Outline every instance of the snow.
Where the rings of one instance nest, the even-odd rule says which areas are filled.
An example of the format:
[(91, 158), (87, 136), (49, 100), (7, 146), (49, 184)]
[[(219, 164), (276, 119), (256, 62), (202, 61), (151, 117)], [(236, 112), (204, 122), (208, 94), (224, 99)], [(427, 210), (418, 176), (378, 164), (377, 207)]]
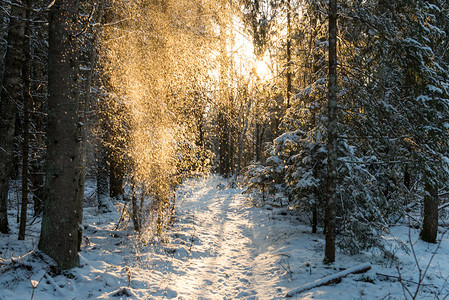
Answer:
[(430, 85), (430, 84), (426, 86), (428, 91), (432, 92), (433, 93), (439, 94), (443, 94), (443, 90), (440, 88), (433, 85)]
[[(293, 299), (404, 299), (404, 293), (398, 278), (398, 267), (406, 285), (412, 292), (416, 289), (419, 273), (412, 251), (406, 251), (400, 244), (412, 241), (417, 260), (423, 272), (437, 249), (423, 282), (418, 299), (444, 298), (449, 292), (448, 284), (449, 270), (449, 240), (445, 235), (440, 244), (428, 244), (418, 239), (418, 230), (411, 229), (405, 224), (392, 227), (392, 235), (384, 236), (392, 255), (387, 257), (374, 250), (353, 256), (337, 252), (337, 262), (331, 265), (323, 264), (324, 237), (321, 233), (311, 234), (310, 229), (293, 210), (268, 202), (262, 203), (247, 194), (242, 194), (241, 188), (227, 188), (228, 182), (217, 175), (204, 179), (189, 179), (179, 188), (177, 194), (176, 220), (161, 238), (147, 233), (140, 242), (130, 225), (115, 230), (123, 202), (115, 202), (117, 209), (100, 215), (94, 206), (85, 207), (84, 221), (85, 235), (80, 254), (82, 267), (62, 272), (56, 268), (50, 259), (38, 251), (36, 246), (39, 237), (40, 219), (28, 228), (26, 241), (18, 241), (16, 223), (11, 221), (12, 235), (0, 235), (0, 299), (30, 299), (34, 289), (34, 299), (275, 299), (284, 298), (287, 292), (356, 266), (371, 263), (371, 269), (363, 274), (351, 274), (339, 283), (315, 288), (296, 295)], [(11, 210), (10, 221), (14, 214)]]
[(371, 264), (369, 263), (365, 263), (361, 265), (353, 267), (318, 280), (314, 282), (310, 283), (290, 291), (286, 294), (286, 297), (292, 297), (297, 294), (301, 293), (302, 291), (306, 291), (316, 287), (319, 287), (327, 284), (332, 281), (332, 282), (347, 276), (348, 275), (352, 273), (358, 273), (365, 272), (363, 271), (371, 268)]

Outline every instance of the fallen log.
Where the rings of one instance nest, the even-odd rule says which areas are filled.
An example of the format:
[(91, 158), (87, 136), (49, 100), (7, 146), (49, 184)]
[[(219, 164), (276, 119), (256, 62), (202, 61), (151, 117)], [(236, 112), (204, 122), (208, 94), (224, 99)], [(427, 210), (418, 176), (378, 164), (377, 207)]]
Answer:
[(292, 297), (295, 295), (314, 288), (338, 282), (340, 282), (342, 278), (346, 277), (351, 274), (357, 274), (364, 273), (371, 269), (371, 263), (365, 263), (360, 265), (359, 265), (334, 274), (320, 279), (313, 282), (291, 290), (284, 297)]

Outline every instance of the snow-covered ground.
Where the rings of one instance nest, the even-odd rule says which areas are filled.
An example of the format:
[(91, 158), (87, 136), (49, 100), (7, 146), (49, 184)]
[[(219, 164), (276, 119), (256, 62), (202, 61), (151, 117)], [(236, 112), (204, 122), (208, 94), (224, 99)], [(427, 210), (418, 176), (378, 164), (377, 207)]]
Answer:
[[(278, 208), (268, 204), (256, 205), (249, 195), (242, 194), (239, 188), (228, 188), (226, 181), (216, 175), (205, 179), (191, 179), (178, 189), (176, 215), (176, 220), (163, 237), (144, 238), (145, 243), (138, 242), (130, 224), (127, 229), (114, 230), (119, 218), (119, 211), (98, 215), (94, 207), (86, 207), (84, 216), (85, 236), (81, 253), (81, 267), (62, 272), (55, 267), (51, 261), (36, 249), (40, 225), (38, 219), (30, 227), (25, 241), (17, 241), (17, 228), (13, 228), (13, 235), (0, 235), (0, 299), (30, 299), (35, 285), (33, 299), (267, 299), (283, 299), (288, 291), (336, 273), (342, 270), (368, 262), (372, 264), (371, 270), (362, 274), (350, 275), (337, 284), (318, 287), (294, 296), (293, 299), (404, 299), (404, 291), (398, 279), (397, 265), (406, 286), (412, 293), (416, 290), (419, 279), (419, 271), (412, 253), (407, 253), (393, 242), (390, 247), (398, 259), (383, 256), (375, 251), (353, 256), (338, 254), (336, 263), (330, 266), (322, 264), (324, 241), (323, 234), (310, 234), (310, 227), (305, 225), (285, 208)], [(417, 299), (442, 299), (449, 294), (449, 238), (445, 236), (425, 276)], [(417, 239), (418, 231), (412, 229), (409, 233), (408, 226), (395, 226), (390, 239), (401, 239), (407, 244), (410, 235), (419, 264), (424, 272), (438, 245), (430, 245)]]

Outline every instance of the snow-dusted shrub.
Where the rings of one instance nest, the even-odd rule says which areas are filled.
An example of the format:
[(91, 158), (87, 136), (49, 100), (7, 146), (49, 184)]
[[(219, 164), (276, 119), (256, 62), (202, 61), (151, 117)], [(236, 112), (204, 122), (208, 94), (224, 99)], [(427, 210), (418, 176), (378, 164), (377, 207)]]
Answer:
[[(380, 159), (370, 153), (369, 149), (364, 148), (364, 144), (347, 143), (347, 139), (341, 139), (338, 144), (340, 162), (338, 171), (337, 220), (338, 244), (341, 250), (354, 253), (373, 247), (382, 248), (383, 244), (379, 242), (381, 236), (387, 232), (389, 224), (395, 222), (402, 216), (404, 199), (401, 195), (401, 182), (403, 174), (401, 166), (384, 164)], [(312, 227), (324, 226), (324, 213), (326, 186), (326, 171), (327, 151), (325, 146), (326, 138), (323, 119), (315, 115), (315, 123), (306, 122), (312, 113), (316, 114), (325, 112), (317, 108), (320, 102), (316, 101), (308, 106), (303, 102), (300, 108), (294, 107), (284, 120), (283, 127), (286, 131), (274, 140), (273, 144), (269, 151), (269, 156), (265, 164), (252, 164), (247, 169), (248, 187), (281, 192), (290, 200), (289, 205), (296, 210), (312, 215)]]

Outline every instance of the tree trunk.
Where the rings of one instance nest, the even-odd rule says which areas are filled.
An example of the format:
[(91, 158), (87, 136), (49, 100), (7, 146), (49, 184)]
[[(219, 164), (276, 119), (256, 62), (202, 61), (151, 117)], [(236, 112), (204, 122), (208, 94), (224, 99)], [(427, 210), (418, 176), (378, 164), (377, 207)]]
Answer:
[(229, 141), (229, 131), (228, 127), (229, 125), (227, 121), (226, 117), (223, 112), (219, 112), (218, 117), (218, 123), (219, 155), (219, 173), (226, 176), (229, 174), (230, 166)]
[[(33, 151), (32, 152), (30, 168), (30, 173), (31, 181), (34, 216), (38, 216), (42, 213), (43, 207), (43, 200), (45, 196), (45, 190), (43, 162), (44, 160), (44, 137), (43, 106), (44, 100), (42, 96), (33, 97), (33, 107), (34, 115), (32, 119), (34, 126), (35, 133), (32, 142)], [(34, 90), (36, 93), (37, 89)]]
[(438, 207), (439, 203), (438, 188), (434, 184), (430, 182), (425, 183), (424, 208), (424, 214), (423, 227), (420, 233), (420, 238), (424, 241), (431, 243), (437, 243), (438, 223)]
[(100, 140), (98, 147), (99, 149), (97, 153), (97, 199), (99, 212), (106, 212), (110, 211), (109, 208), (109, 193), (108, 176), (108, 172), (106, 154), (106, 148)]
[(48, 89), (49, 93), (48, 106), (46, 177), (45, 184), (46, 195), (44, 199), (44, 207), (40, 240), (38, 246), (41, 251), (52, 257), (63, 270), (79, 266), (78, 247), (80, 239), (79, 230), (82, 217), (83, 195), (81, 179), (83, 174), (81, 145), (82, 141), (78, 111), (79, 107), (78, 72), (79, 46), (76, 35), (78, 31), (78, 1), (62, 0), (56, 0), (50, 10), (49, 17), (49, 32)]
[(13, 157), (13, 141), (17, 109), (17, 103), (21, 93), (21, 89), (20, 85), (21, 79), (20, 73), (22, 68), (22, 60), (25, 10), (23, 5), (11, 5), (10, 21), (8, 29), (7, 46), (5, 61), (5, 71), (1, 93), (0, 112), (0, 232), (4, 233), (8, 233), (7, 207), (8, 200), (9, 182)]
[[(99, 212), (110, 212), (110, 194), (108, 178), (108, 174), (107, 148), (104, 143), (106, 138), (108, 135), (107, 120), (108, 116), (103, 112), (106, 110), (103, 106), (106, 99), (100, 97), (98, 101), (98, 120), (100, 131), (96, 161), (97, 165), (97, 200)], [(97, 58), (98, 32), (94, 32), (93, 48), (90, 54), (90, 67), (88, 79), (88, 92), (91, 98), (92, 97), (91, 88), (94, 70), (97, 63)], [(105, 3), (101, 2), (100, 5), (100, 11), (98, 17), (98, 22), (103, 25), (109, 16), (105, 14)]]
[(325, 250), (325, 262), (330, 263), (335, 261), (335, 251), (336, 203), (337, 171), (337, 162), (338, 158), (337, 149), (337, 77), (337, 0), (329, 0), (329, 64), (328, 87), (328, 130), (327, 149), (328, 153), (327, 176), (326, 204), (325, 211), (326, 227)]
[(219, 173), (225, 176), (229, 176), (232, 168), (232, 144), (230, 135), (231, 131), (230, 127), (232, 126), (229, 121), (231, 117), (232, 105), (231, 95), (229, 94), (230, 74), (231, 63), (229, 54), (227, 49), (231, 35), (227, 28), (230, 22), (229, 17), (226, 11), (227, 7), (226, 2), (223, 3), (221, 19), (219, 21), (220, 33), (219, 48), (220, 54), (219, 61), (220, 65), (219, 76), (219, 96), (218, 129), (219, 155)]
[(30, 115), (31, 119), (30, 124), (34, 125), (30, 129), (30, 165), (31, 189), (32, 199), (34, 212), (34, 216), (41, 216), (43, 208), (43, 201), (45, 193), (44, 172), (44, 166), (46, 150), (45, 141), (46, 105), (48, 98), (47, 69), (48, 65), (44, 63), (47, 59), (47, 53), (43, 53), (38, 56), (38, 50), (41, 44), (48, 41), (48, 18), (47, 14), (37, 13), (32, 13), (31, 18), (36, 19), (42, 23), (37, 28), (32, 28), (34, 37), (41, 42), (31, 42), (31, 44), (37, 59), (32, 59), (31, 64), (32, 91), (33, 99), (32, 107)]
[(137, 193), (134, 177), (132, 180), (132, 213), (131, 217), (133, 222), (134, 228), (135, 231), (139, 233), (141, 232), (140, 222), (139, 207), (137, 203)]
[[(118, 154), (112, 154), (114, 155), (109, 155), (110, 177), (110, 197), (115, 198), (113, 197), (118, 197), (119, 195), (123, 195), (123, 184), (124, 172), (122, 163), (119, 161)], [(111, 151), (117, 151), (115, 149)]]
[(286, 97), (287, 101), (286, 102), (287, 108), (289, 108), (291, 104), (290, 103), (292, 92), (292, 82), (291, 61), (291, 0), (288, 0), (287, 5), (287, 43), (286, 47), (287, 57), (287, 70), (286, 74), (287, 80), (287, 93)]
[(22, 160), (22, 197), (20, 221), (18, 239), (23, 241), (25, 237), (27, 214), (28, 200), (29, 189), (28, 187), (29, 173), (28, 171), (29, 167), (29, 144), (30, 112), (30, 107), (32, 102), (31, 91), (31, 58), (30, 39), (31, 31), (29, 25), (31, 2), (31, 0), (27, 0), (26, 3), (27, 10), (24, 37), (25, 37), (23, 70), (22, 74), (23, 82), (24, 113), (23, 114), (24, 121), (23, 128)]
[(234, 181), (235, 183), (240, 172), (242, 155), (243, 154), (244, 142), (248, 126), (250, 109), (251, 109), (251, 104), (252, 100), (250, 98), (248, 101), (246, 116), (243, 129), (239, 140), (239, 147), (237, 161), (236, 167), (234, 175)]
[[(6, 34), (7, 30), (7, 26), (5, 26), (5, 17), (7, 10), (7, 6), (6, 4), (3, 0), (0, 4), (0, 37), (1, 39), (5, 39)], [(4, 43), (0, 43), (0, 67), (1, 65), (0, 72), (0, 82), (4, 82), (3, 81), (4, 61), (6, 46)]]
[(318, 207), (316, 203), (314, 203), (312, 207), (312, 233), (317, 233), (318, 221), (318, 211), (317, 209)]

